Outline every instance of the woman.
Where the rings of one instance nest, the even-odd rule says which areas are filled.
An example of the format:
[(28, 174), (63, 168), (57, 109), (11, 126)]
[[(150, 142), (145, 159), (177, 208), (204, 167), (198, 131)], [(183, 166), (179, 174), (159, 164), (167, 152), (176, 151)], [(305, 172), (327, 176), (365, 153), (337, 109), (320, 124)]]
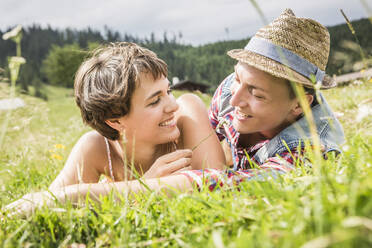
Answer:
[[(115, 43), (98, 50), (80, 66), (75, 79), (75, 95), (77, 104), (81, 111), (83, 121), (95, 130), (83, 135), (74, 147), (63, 169), (51, 185), (48, 192), (41, 192), (26, 195), (19, 200), (8, 205), (5, 209), (21, 213), (27, 213), (43, 203), (52, 204), (54, 196), (61, 202), (68, 200), (75, 202), (89, 193), (93, 198), (102, 195), (106, 195), (114, 189), (120, 192), (129, 191), (138, 191), (143, 189), (142, 182), (134, 179), (140, 176), (151, 189), (159, 190), (167, 185), (183, 190), (191, 186), (187, 176), (178, 174), (177, 176), (171, 175), (180, 170), (189, 167), (193, 169), (212, 168), (222, 168), (225, 162), (222, 148), (210, 124), (204, 104), (198, 97), (190, 94), (183, 95), (176, 101), (170, 90), (166, 64), (152, 52), (133, 43)], [(112, 182), (98, 183), (103, 174)]]

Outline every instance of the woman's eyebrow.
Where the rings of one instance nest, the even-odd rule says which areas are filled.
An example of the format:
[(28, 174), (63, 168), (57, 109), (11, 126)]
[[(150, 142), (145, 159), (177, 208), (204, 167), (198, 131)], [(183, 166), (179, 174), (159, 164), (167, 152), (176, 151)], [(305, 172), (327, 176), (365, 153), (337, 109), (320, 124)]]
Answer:
[[(162, 90), (159, 90), (157, 91), (149, 96), (150, 97), (148, 97), (144, 100), (146, 101), (158, 95), (162, 94)], [(170, 85), (168, 82), (167, 87), (168, 90), (170, 86)]]
[(157, 91), (149, 96), (149, 97), (146, 98), (146, 101), (162, 93), (162, 92), (163, 91), (159, 90)]

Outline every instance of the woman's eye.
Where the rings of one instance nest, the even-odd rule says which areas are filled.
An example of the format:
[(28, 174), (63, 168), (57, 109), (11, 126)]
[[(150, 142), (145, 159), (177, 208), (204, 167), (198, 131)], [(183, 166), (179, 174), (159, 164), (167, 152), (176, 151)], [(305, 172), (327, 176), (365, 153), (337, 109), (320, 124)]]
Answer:
[(172, 89), (170, 88), (168, 88), (167, 93), (169, 96), (172, 92)]
[(157, 98), (157, 99), (149, 104), (150, 105), (152, 106), (155, 105), (160, 102), (160, 97)]

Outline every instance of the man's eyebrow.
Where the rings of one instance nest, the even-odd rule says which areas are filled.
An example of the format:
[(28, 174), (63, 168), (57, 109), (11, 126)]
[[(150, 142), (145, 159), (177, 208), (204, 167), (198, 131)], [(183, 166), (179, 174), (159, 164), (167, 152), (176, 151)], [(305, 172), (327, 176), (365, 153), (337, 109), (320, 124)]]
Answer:
[(259, 90), (266, 92), (266, 90), (262, 88), (258, 87), (254, 85), (248, 84), (248, 87)]
[(238, 73), (237, 72), (237, 65), (235, 65), (234, 68), (235, 77), (236, 77)]
[[(248, 87), (255, 89), (262, 90), (260, 91), (268, 92), (266, 90), (262, 88), (255, 85), (254, 85), (247, 83)], [(236, 72), (237, 65), (234, 66), (235, 77), (239, 76), (238, 75), (237, 70)]]

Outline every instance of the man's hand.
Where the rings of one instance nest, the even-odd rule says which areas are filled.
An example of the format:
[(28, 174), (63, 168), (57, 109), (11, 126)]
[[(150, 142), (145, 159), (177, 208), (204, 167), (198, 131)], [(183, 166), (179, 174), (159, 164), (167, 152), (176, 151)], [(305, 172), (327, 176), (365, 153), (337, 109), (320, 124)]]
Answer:
[(167, 176), (180, 170), (191, 165), (192, 150), (188, 149), (183, 149), (185, 150), (178, 150), (174, 152), (164, 155), (158, 158), (150, 168), (143, 176), (143, 178), (157, 178), (165, 176)]

